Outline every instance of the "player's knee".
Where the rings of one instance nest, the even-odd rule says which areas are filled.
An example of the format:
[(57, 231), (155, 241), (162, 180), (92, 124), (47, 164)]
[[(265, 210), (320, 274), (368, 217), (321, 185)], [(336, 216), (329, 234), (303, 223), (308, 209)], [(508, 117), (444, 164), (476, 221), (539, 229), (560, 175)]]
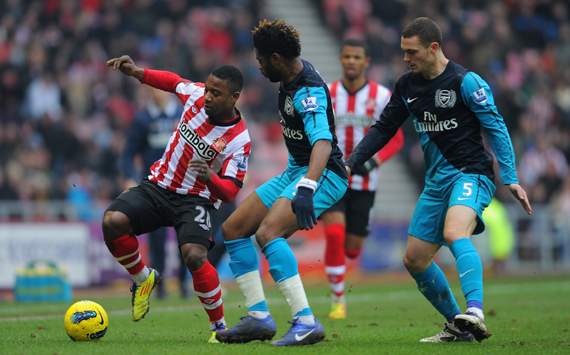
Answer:
[(227, 221), (222, 224), (221, 229), (221, 230), (224, 240), (234, 240), (236, 236), (236, 232), (234, 227), (232, 223), (228, 223), (228, 221)]
[(123, 213), (119, 211), (106, 211), (104, 214), (102, 223), (104, 235), (105, 240), (111, 240), (116, 238), (122, 235), (129, 234), (131, 229), (130, 226), (130, 222), (127, 216)]
[(450, 246), (452, 242), (456, 240), (461, 238), (465, 238), (465, 236), (469, 233), (462, 228), (458, 228), (454, 226), (447, 226), (444, 228), (443, 235), (444, 239)]
[(256, 240), (260, 247), (264, 248), (263, 247), (276, 237), (273, 233), (270, 232), (270, 229), (268, 225), (262, 223), (262, 224), (258, 229), (255, 234)]
[(200, 245), (185, 244), (181, 248), (184, 262), (189, 270), (192, 271), (199, 269), (204, 263), (207, 259), (207, 251), (205, 247)]
[(429, 261), (425, 260), (421, 258), (414, 257), (406, 254), (403, 259), (403, 263), (407, 270), (411, 273), (415, 273), (424, 271), (429, 265)]

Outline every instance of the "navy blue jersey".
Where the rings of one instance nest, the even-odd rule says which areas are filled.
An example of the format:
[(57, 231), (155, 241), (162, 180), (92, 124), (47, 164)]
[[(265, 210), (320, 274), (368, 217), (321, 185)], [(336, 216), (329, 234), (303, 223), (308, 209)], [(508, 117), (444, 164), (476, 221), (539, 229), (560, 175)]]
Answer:
[[(121, 171), (127, 177), (134, 180), (140, 180), (142, 173), (148, 172), (151, 165), (161, 157), (169, 140), (172, 133), (177, 126), (182, 112), (182, 108), (174, 100), (168, 104), (164, 110), (159, 109), (157, 106), (150, 104), (144, 109), (140, 111), (136, 114), (132, 125), (129, 130), (125, 149), (121, 161)], [(133, 163), (135, 155), (141, 155), (144, 166), (142, 171), (136, 171)]]
[(476, 74), (449, 60), (444, 71), (437, 77), (431, 80), (424, 79), (420, 74), (408, 73), (402, 76), (397, 82), (391, 99), (378, 120), (352, 154), (347, 163), (351, 166), (362, 164), (387, 143), (397, 130), (408, 117), (412, 117), (414, 127), (419, 136), (426, 163), (426, 186), (441, 186), (451, 181), (460, 173), (472, 173), (485, 175), (494, 180), (492, 157), (485, 149), (482, 141), (481, 126), (487, 132), (490, 142), (499, 164), (501, 178), (504, 184), (518, 183), (515, 166), (514, 152), (509, 134), (502, 117), (495, 106), (492, 93), (487, 83)]
[(289, 167), (292, 168), (309, 165), (312, 146), (319, 140), (327, 140), (331, 142), (332, 148), (331, 154), (326, 167), (342, 177), (347, 176), (343, 165), (342, 154), (337, 145), (334, 123), (334, 115), (328, 88), (326, 84), (312, 65), (308, 62), (303, 60), (303, 69), (292, 82), (285, 85), (281, 84), (279, 90), (279, 108), (284, 138), (289, 154)]

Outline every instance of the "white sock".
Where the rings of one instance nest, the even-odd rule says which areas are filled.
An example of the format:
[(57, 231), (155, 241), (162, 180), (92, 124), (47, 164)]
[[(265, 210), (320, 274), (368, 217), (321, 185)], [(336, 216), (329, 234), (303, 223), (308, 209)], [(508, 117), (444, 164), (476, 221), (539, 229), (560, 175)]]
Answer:
[(278, 283), (277, 285), (279, 289), (285, 297), (287, 302), (290, 306), (293, 317), (298, 317), (299, 322), (310, 325), (314, 324), (314, 315), (297, 316), (297, 313), (309, 307), (308, 301), (303, 286), (300, 276), (298, 275), (293, 276)]
[(132, 275), (132, 278), (137, 285), (139, 285), (145, 281), (147, 279), (150, 274), (150, 269), (146, 266), (144, 266), (142, 270), (139, 273)]
[(254, 318), (259, 319), (264, 319), (270, 315), (270, 312), (266, 311), (248, 311), (248, 314)]
[(484, 320), (484, 314), (482, 310), (476, 307), (470, 307), (465, 311), (474, 314), (479, 318), (482, 320)]
[(307, 325), (314, 325), (315, 323), (315, 319), (314, 315), (309, 315), (311, 316), (300, 316), (297, 318), (299, 322)]
[[(236, 279), (242, 293), (245, 297), (246, 308), (248, 308), (261, 302), (266, 301), (260, 276), (259, 271), (255, 270), (239, 276)], [(255, 318), (262, 319), (270, 315), (269, 311), (248, 311), (248, 314)]]

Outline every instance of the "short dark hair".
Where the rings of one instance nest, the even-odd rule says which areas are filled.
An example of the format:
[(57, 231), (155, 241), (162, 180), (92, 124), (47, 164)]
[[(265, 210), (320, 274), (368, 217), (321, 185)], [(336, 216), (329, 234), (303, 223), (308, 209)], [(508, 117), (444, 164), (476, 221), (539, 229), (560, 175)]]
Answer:
[(241, 71), (237, 67), (230, 65), (223, 65), (218, 67), (211, 72), (211, 75), (216, 76), (216, 77), (226, 81), (230, 84), (230, 87), (233, 92), (241, 92), (243, 85), (244, 80)]
[(402, 37), (406, 38), (410, 38), (414, 36), (418, 36), (422, 44), (427, 46), (433, 42), (438, 42), (441, 46), (442, 40), (442, 34), (441, 30), (439, 26), (436, 22), (431, 19), (427, 17), (419, 17), (414, 19), (411, 23), (407, 24), (402, 32)]
[(341, 45), (341, 49), (346, 46), (356, 47), (363, 48), (366, 56), (370, 55), (369, 54), (368, 45), (366, 41), (362, 39), (354, 38), (346, 38), (348, 39), (344, 39)]
[(277, 53), (288, 59), (292, 59), (300, 56), (301, 50), (299, 35), (296, 29), (291, 25), (287, 24), (284, 20), (280, 19), (270, 21), (266, 19), (262, 19), (252, 31), (254, 46), (262, 56), (268, 56), (273, 53)]

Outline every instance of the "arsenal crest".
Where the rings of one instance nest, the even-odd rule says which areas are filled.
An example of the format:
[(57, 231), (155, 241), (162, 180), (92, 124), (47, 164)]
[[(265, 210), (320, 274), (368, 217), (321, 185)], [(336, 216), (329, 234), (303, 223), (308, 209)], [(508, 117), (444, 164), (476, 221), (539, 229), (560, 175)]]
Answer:
[(219, 153), (222, 153), (225, 148), (227, 144), (227, 143), (224, 138), (220, 137), (216, 139), (215, 139), (211, 146), (214, 149)]
[(449, 108), (454, 107), (454, 106), (456, 102), (456, 92), (453, 90), (438, 89), (435, 93), (435, 106), (439, 108)]

